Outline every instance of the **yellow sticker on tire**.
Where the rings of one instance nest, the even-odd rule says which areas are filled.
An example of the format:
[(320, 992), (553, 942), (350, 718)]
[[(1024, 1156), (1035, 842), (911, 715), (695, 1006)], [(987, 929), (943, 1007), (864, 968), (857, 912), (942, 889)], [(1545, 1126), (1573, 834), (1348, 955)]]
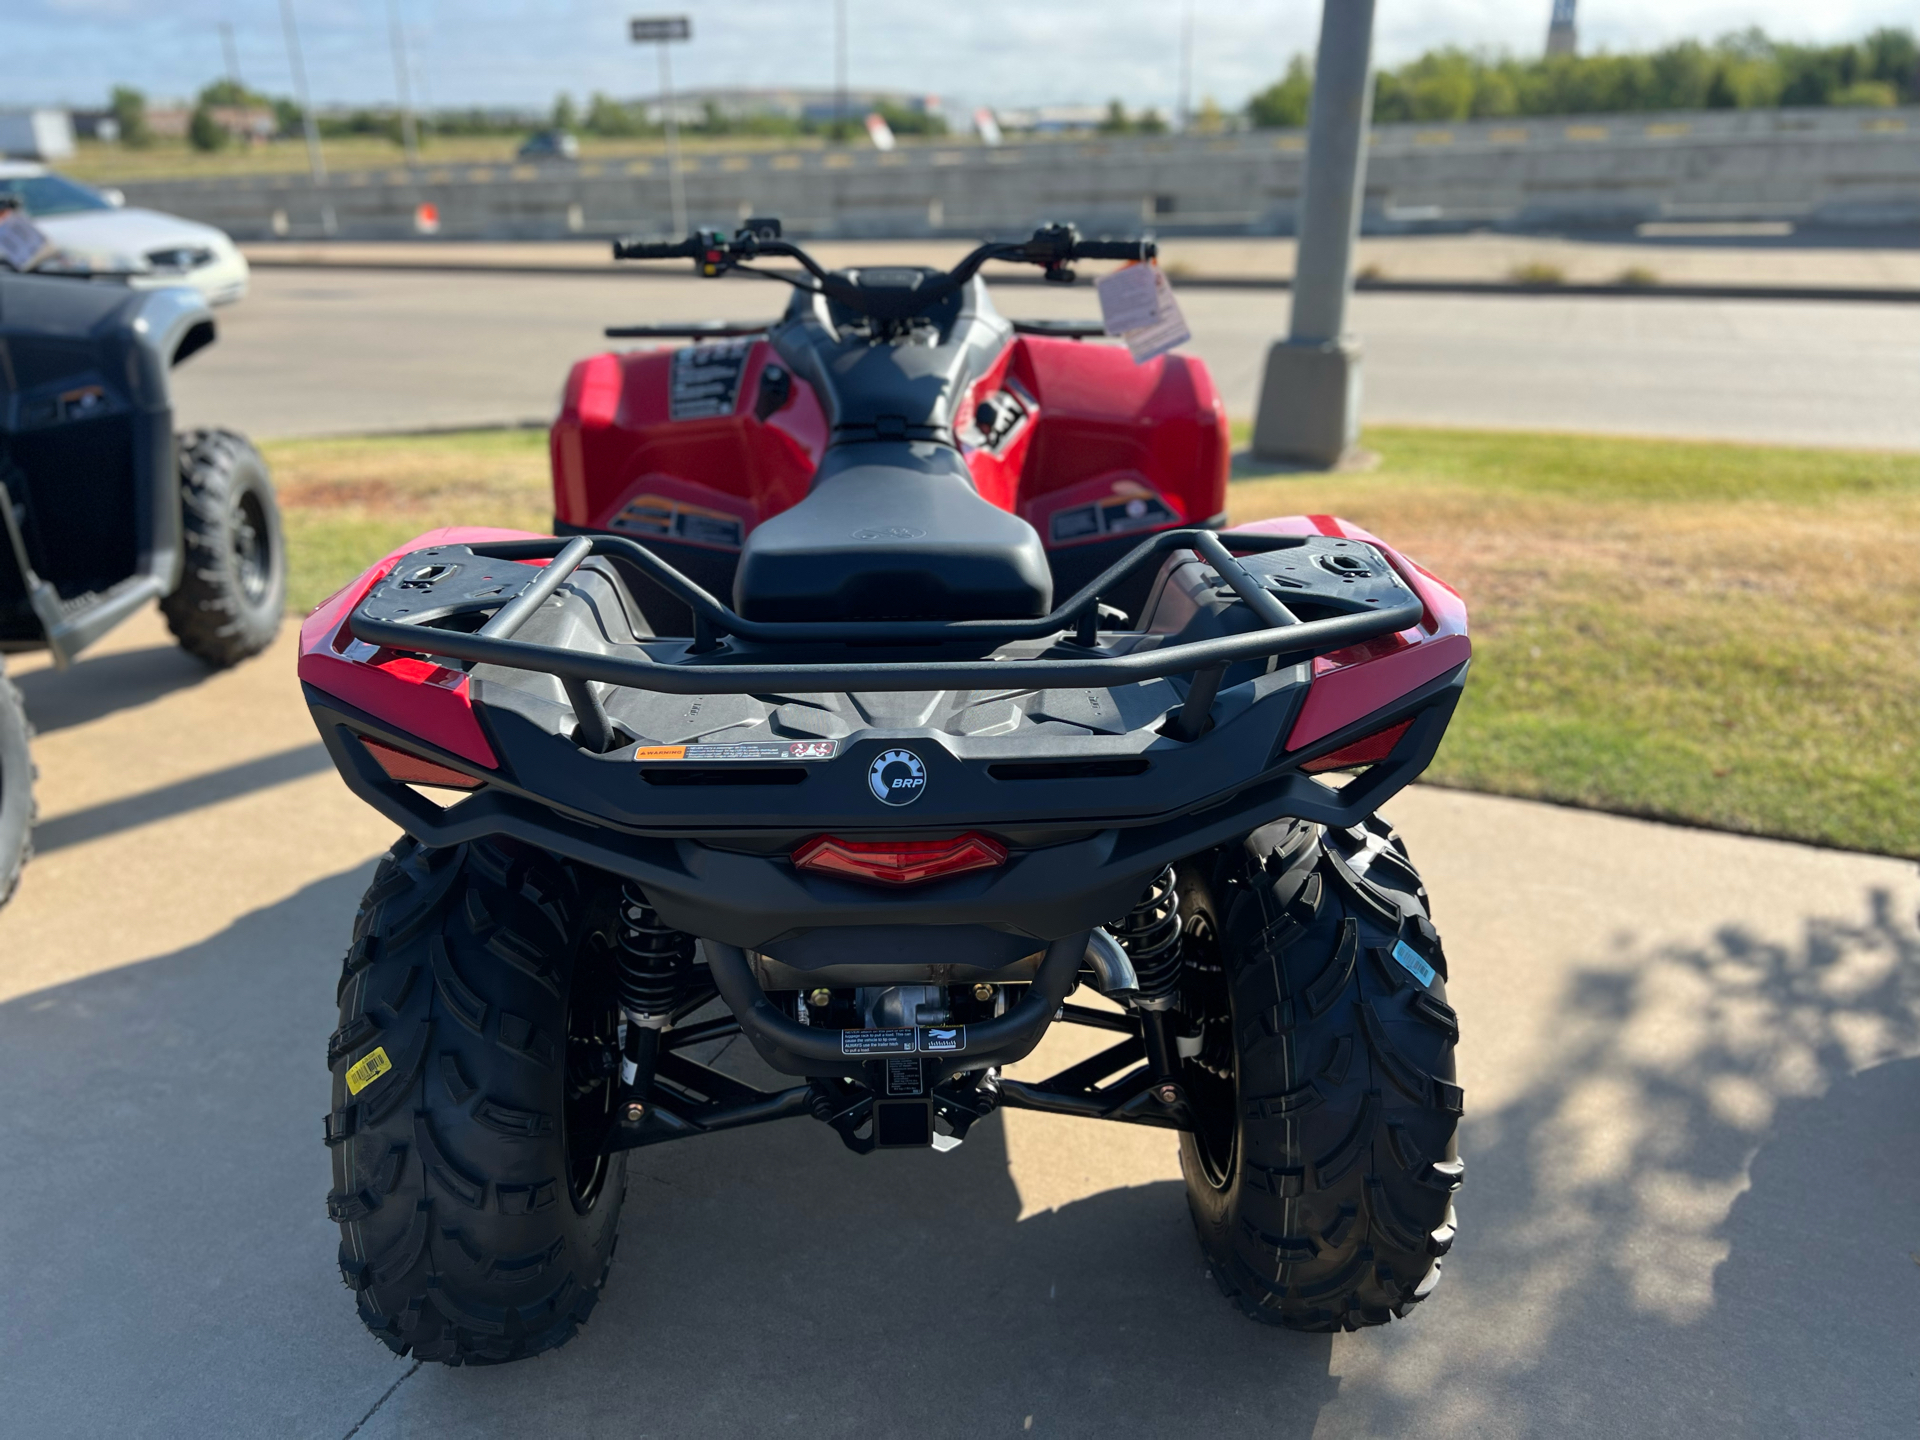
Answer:
[(392, 1069), (392, 1064), (383, 1046), (376, 1048), (346, 1070), (345, 1078), (350, 1094), (357, 1095), (375, 1080)]

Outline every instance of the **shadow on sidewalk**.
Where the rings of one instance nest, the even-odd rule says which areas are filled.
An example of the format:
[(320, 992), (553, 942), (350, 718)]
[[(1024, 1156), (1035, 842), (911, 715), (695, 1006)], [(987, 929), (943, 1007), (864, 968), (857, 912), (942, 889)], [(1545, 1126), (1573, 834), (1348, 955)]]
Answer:
[[(826, 1129), (803, 1119), (639, 1152), (611, 1285), (588, 1327), (564, 1351), (501, 1369), (420, 1368), (370, 1417), (360, 1437), (568, 1434), (1041, 1435), (1856, 1435), (1906, 1433), (1919, 1396), (1910, 1351), (1920, 1312), (1920, 1161), (1912, 1144), (1920, 1095), (1920, 939), (1880, 893), (1866, 893), (1851, 920), (1812, 919), (1794, 945), (1767, 945), (1731, 928), (1690, 947), (1617, 946), (1567, 973), (1550, 1073), (1515, 1105), (1470, 1119), (1461, 1235), (1438, 1293), (1410, 1322), (1351, 1337), (1298, 1336), (1250, 1325), (1213, 1292), (1174, 1183), (1115, 1188), (1024, 1221), (998, 1118), (952, 1154), (848, 1155)], [(320, 1123), (338, 957), (367, 866), (248, 916), (203, 945), (0, 1004), (0, 1141), (12, 1183), (0, 1216), (0, 1402), (19, 1434), (344, 1436), (409, 1369), (363, 1333), (336, 1274)]]

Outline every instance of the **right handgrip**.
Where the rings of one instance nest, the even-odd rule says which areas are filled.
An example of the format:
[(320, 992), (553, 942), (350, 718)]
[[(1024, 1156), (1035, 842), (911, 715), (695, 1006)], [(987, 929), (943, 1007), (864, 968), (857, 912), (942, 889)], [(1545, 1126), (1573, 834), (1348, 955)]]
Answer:
[(1138, 261), (1152, 260), (1157, 254), (1157, 243), (1149, 238), (1123, 241), (1077, 241), (1072, 248), (1072, 259)]
[(629, 259), (636, 260), (690, 258), (698, 258), (704, 251), (697, 237), (678, 241), (639, 240), (617, 239), (612, 243), (613, 258), (617, 260)]

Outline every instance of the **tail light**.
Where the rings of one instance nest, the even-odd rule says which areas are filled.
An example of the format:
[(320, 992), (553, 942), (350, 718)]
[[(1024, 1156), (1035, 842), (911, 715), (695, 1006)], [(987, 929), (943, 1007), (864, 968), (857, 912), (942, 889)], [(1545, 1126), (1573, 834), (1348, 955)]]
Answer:
[(402, 783), (468, 790), (476, 790), (483, 787), (484, 781), (437, 763), (363, 737), (361, 743), (392, 779)]
[(1363, 737), (1338, 750), (1305, 762), (1301, 767), (1304, 772), (1315, 773), (1348, 769), (1385, 760), (1412, 722), (1408, 720)]
[(791, 854), (797, 869), (887, 885), (908, 885), (1001, 865), (1006, 861), (1006, 847), (989, 837), (971, 832), (948, 840), (857, 842), (822, 835), (806, 841)]

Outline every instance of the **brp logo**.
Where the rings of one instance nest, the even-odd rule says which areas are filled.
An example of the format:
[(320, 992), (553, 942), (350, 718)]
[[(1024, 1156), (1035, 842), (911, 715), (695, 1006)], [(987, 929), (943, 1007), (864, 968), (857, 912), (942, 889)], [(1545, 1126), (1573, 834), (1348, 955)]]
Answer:
[(900, 806), (912, 803), (924, 792), (926, 783), (925, 767), (917, 755), (903, 748), (883, 752), (871, 763), (868, 775), (869, 788), (877, 799), (888, 805)]

